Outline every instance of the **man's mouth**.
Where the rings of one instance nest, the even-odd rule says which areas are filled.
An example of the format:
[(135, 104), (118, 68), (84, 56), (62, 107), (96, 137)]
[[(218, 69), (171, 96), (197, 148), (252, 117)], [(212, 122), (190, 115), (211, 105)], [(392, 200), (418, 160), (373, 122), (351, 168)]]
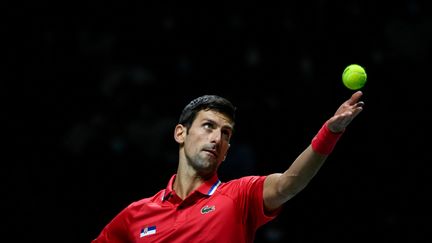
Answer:
[(210, 154), (215, 157), (217, 157), (217, 152), (214, 150), (208, 149), (204, 149), (204, 151)]

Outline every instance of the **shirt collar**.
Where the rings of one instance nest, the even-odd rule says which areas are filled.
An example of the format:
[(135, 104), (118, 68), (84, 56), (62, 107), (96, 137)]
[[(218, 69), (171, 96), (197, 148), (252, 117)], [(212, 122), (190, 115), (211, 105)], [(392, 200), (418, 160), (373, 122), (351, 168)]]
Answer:
[[(197, 188), (196, 191), (197, 191), (204, 195), (211, 196), (216, 190), (221, 183), (216, 174), (208, 180), (204, 181), (204, 183)], [(177, 174), (173, 174), (175, 175), (172, 175), (164, 192), (162, 196), (162, 201), (168, 200), (172, 195), (173, 191), (173, 184)]]
[(218, 178), (216, 174), (213, 177), (206, 181), (200, 186), (197, 189), (197, 191), (205, 195), (211, 196), (209, 195), (211, 195), (215, 192), (217, 188), (220, 184), (221, 182)]

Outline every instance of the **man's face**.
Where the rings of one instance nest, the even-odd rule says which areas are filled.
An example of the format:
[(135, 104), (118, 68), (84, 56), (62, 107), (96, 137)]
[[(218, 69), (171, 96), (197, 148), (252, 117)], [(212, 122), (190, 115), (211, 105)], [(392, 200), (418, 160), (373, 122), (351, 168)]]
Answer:
[(202, 110), (197, 115), (189, 130), (187, 132), (184, 141), (184, 148), (185, 156), (189, 165), (193, 167), (199, 174), (206, 175), (215, 173), (220, 164), (225, 158), (229, 147), (229, 143), (233, 129), (233, 123), (224, 115), (218, 112), (209, 110)]

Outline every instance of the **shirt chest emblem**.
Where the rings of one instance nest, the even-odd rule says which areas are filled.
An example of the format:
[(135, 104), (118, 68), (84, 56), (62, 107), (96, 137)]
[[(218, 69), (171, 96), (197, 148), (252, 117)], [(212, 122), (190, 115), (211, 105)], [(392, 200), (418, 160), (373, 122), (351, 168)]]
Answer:
[(142, 229), (141, 230), (140, 234), (140, 238), (150, 235), (156, 234), (156, 226), (149, 226), (151, 227), (146, 227)]
[(213, 204), (213, 206), (209, 206), (207, 205), (202, 208), (201, 209), (201, 214), (205, 214), (215, 211), (216, 208)]

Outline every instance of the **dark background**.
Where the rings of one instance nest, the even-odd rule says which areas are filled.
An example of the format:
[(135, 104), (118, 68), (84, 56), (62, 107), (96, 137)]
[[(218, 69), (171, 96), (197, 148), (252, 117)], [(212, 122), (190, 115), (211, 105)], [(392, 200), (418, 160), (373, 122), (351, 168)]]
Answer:
[(69, 6), (4, 4), (7, 13), (2, 32), (4, 65), (3, 88), (4, 154), (1, 165), (2, 218), (5, 242), (90, 242), (117, 213), (131, 202), (152, 195), (164, 187), (177, 167), (177, 145), (173, 139), (173, 130), (182, 109), (191, 99), (204, 94), (217, 94), (229, 98), (238, 108), (236, 129), (229, 156), (220, 169), (219, 176), (224, 181), (245, 175), (283, 172), (310, 141), (321, 126), (353, 92), (342, 86), (341, 73), (348, 64), (356, 63), (365, 66), (369, 79), (363, 89), (365, 109), (351, 124), (327, 162), (306, 189), (286, 204), (280, 216), (258, 230), (255, 242), (431, 242), (430, 151), (430, 82), (432, 30), (431, 9), (427, 1), (410, 0), (391, 2), (369, 1), (297, 1), (275, 2), (273, 6), (262, 6), (254, 2), (245, 6), (217, 3), (210, 7), (189, 7), (166, 3), (156, 7), (143, 4), (90, 2)]

